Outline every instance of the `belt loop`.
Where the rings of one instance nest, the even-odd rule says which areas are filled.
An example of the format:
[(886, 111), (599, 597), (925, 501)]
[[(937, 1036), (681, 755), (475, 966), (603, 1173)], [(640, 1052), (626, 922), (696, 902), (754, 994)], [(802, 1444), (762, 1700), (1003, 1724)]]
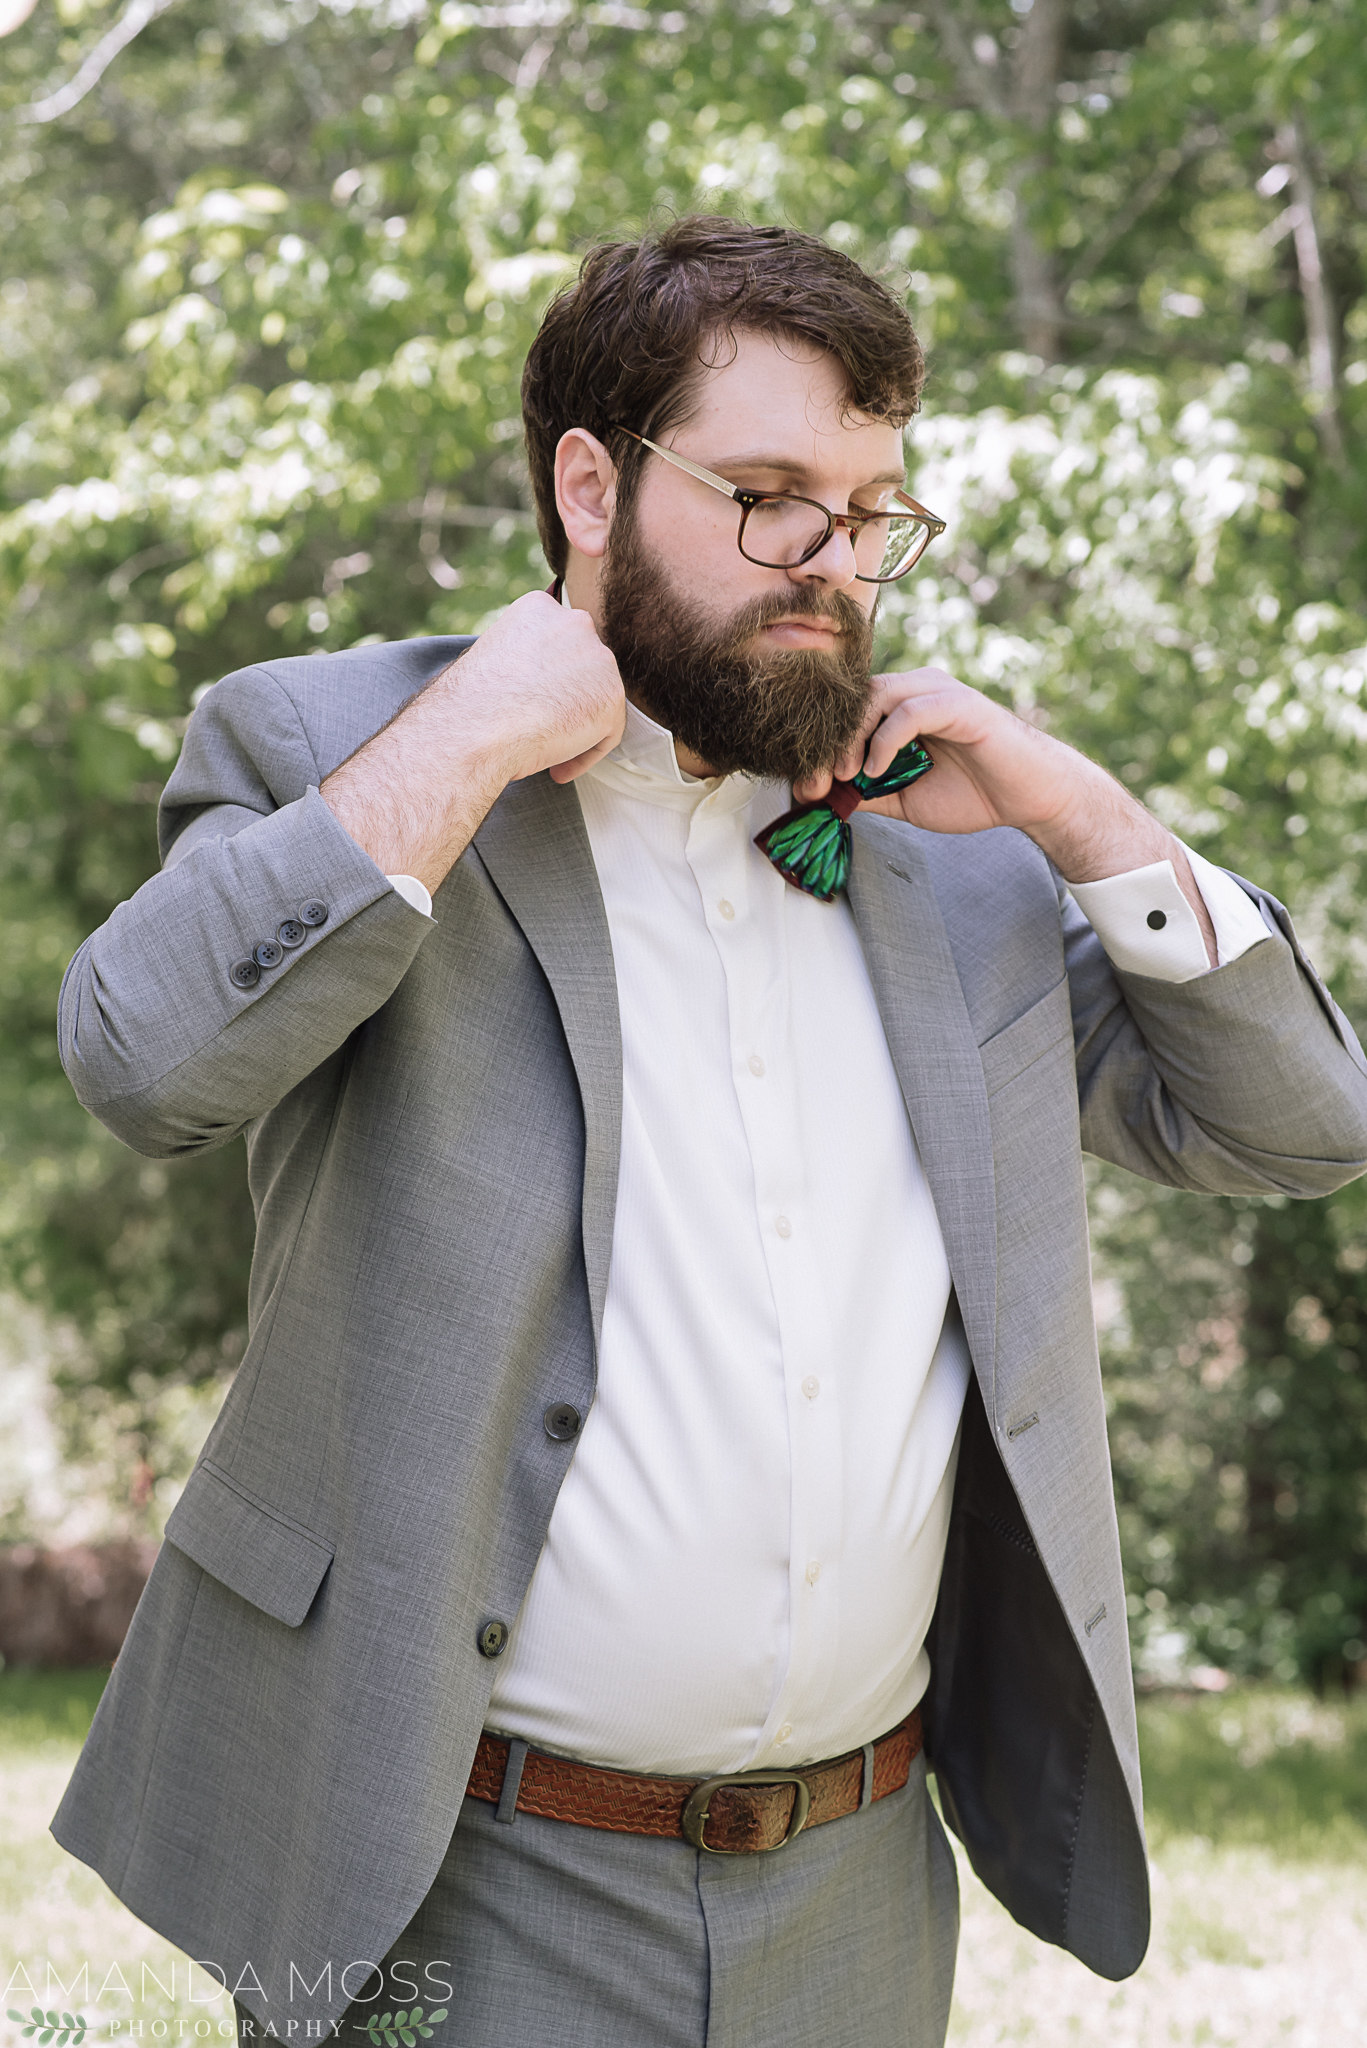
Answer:
[(872, 1804), (874, 1776), (874, 1743), (867, 1743), (863, 1746), (863, 1765), (862, 1786), (859, 1810), (863, 1810)]
[(511, 1825), (515, 1820), (518, 1795), (529, 1745), (521, 1739), (511, 1739), (501, 1792), (494, 1818), (499, 1822)]

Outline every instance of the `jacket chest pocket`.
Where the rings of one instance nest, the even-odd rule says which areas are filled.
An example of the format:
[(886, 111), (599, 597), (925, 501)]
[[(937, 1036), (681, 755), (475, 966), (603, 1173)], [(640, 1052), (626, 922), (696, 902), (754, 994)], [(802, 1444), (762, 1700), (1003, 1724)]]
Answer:
[[(1068, 983), (1064, 977), (1041, 1000), (979, 1046), (987, 1092), (990, 1100), (1048, 1058), (1050, 1068), (1032, 1076), (1033, 1083), (1052, 1082), (1053, 1073), (1065, 1067), (1076, 1106), (1076, 1080), (1073, 1062), (1072, 1019)], [(1066, 1062), (1060, 1061), (1060, 1052), (1066, 1052)]]

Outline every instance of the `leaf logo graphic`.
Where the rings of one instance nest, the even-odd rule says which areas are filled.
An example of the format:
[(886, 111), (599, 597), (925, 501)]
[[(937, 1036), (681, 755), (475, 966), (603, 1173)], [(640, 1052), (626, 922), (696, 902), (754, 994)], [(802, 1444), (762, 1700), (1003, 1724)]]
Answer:
[(358, 2026), (353, 2030), (365, 2032), (375, 2048), (408, 2048), (415, 2048), (419, 2038), (430, 2039), (436, 2026), (448, 2017), (448, 2009), (440, 2008), (425, 2015), (422, 2007), (371, 2016), (364, 2026)]
[(44, 2011), (35, 2006), (27, 2016), (13, 2009), (8, 2009), (8, 2017), (21, 2025), (23, 2037), (27, 2039), (36, 2034), (40, 2048), (47, 2048), (47, 2044), (55, 2042), (57, 2048), (67, 2048), (68, 2043), (77, 2048), (84, 2039), (88, 2024), (84, 2015), (73, 2015), (69, 2012)]

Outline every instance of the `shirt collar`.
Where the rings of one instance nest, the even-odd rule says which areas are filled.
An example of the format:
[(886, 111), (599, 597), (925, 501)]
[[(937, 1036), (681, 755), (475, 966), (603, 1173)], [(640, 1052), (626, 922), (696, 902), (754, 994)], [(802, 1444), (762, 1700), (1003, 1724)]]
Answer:
[[(691, 809), (701, 802), (717, 799), (712, 808), (730, 811), (749, 803), (756, 787), (752, 778), (743, 774), (702, 779), (688, 774), (679, 767), (673, 735), (628, 700), (624, 735), (616, 747), (587, 773), (627, 793)], [(559, 594), (562, 607), (571, 609), (563, 583)]]

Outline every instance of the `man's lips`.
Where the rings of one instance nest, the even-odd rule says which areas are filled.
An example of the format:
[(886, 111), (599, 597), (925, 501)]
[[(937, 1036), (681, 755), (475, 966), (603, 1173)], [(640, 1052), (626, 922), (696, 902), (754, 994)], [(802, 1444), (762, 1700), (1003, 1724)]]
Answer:
[(804, 616), (793, 618), (785, 618), (772, 622), (762, 630), (781, 644), (793, 646), (825, 645), (839, 638), (842, 632), (834, 621), (824, 617)]

